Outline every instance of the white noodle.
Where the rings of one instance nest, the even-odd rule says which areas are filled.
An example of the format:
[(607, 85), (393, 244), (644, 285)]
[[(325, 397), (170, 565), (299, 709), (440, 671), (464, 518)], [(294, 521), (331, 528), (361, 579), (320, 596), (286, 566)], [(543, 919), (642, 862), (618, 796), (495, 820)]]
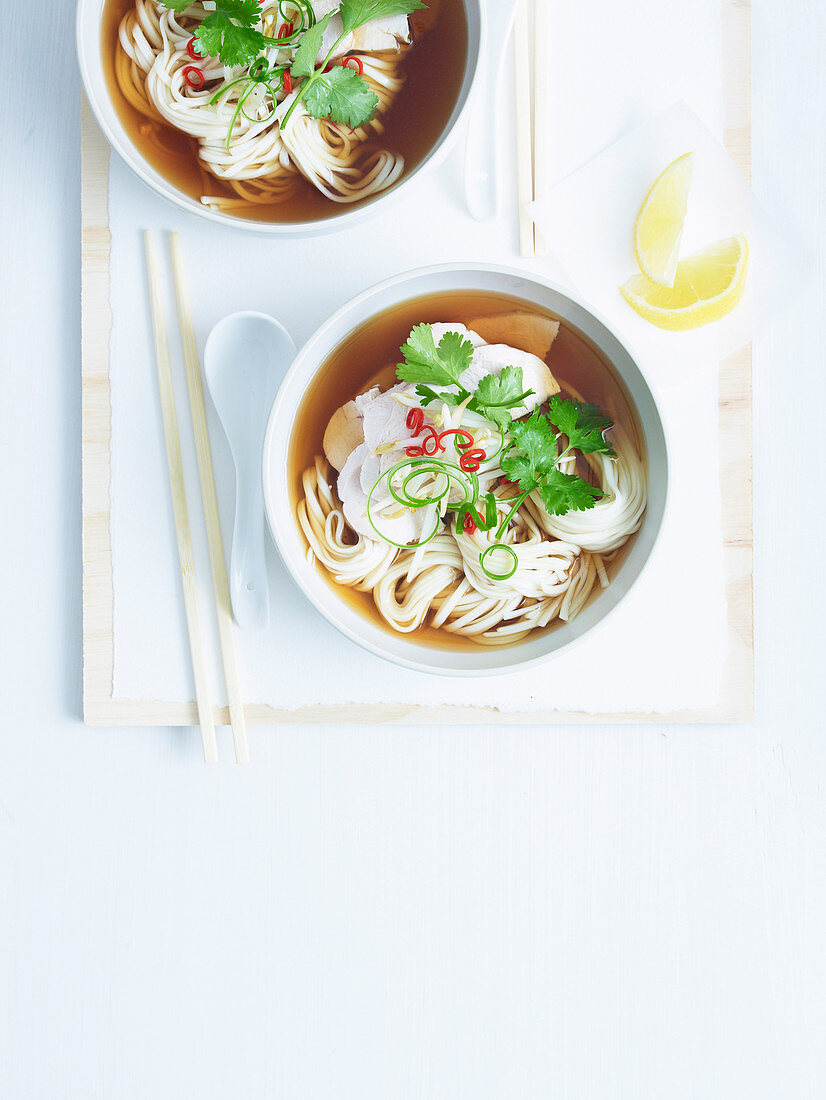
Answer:
[[(119, 49), (116, 54), (116, 77), (127, 101), (153, 122), (162, 121), (197, 141), (199, 161), (209, 174), (226, 184), (238, 198), (211, 194), (206, 186), (200, 202), (212, 208), (229, 212), (247, 203), (275, 203), (290, 198), (301, 175), (332, 202), (351, 204), (394, 186), (404, 172), (404, 158), (374, 142), (385, 130), (380, 116), (388, 110), (404, 83), (403, 60), (409, 47), (402, 45), (390, 54), (361, 54), (364, 78), (380, 101), (375, 119), (352, 132), (326, 119), (314, 119), (299, 103), (285, 131), (278, 125), (295, 97), (279, 90), (276, 104), (263, 86), (254, 90), (232, 123), (245, 82), (229, 88), (214, 104), (209, 101), (236, 77), (244, 75), (244, 69), (229, 70), (215, 57), (193, 62), (186, 49), (202, 13), (193, 7), (178, 15), (154, 0), (135, 0), (135, 7), (124, 16), (119, 29)], [(266, 0), (261, 5), (264, 30), (273, 37), (279, 21), (292, 5)], [(203, 72), (206, 83), (201, 91), (188, 86), (182, 72), (194, 63)], [(287, 52), (270, 50), (271, 60), (287, 61)], [(232, 136), (227, 149), (227, 131), (232, 125)]]
[[(364, 536), (355, 537), (345, 520), (325, 459), (319, 457), (303, 478), (304, 498), (298, 508), (298, 518), (313, 556), (337, 582), (370, 593), (380, 614), (397, 631), (409, 634), (427, 624), (491, 645), (509, 644), (557, 620), (570, 622), (583, 610), (597, 590), (610, 584), (609, 570), (622, 546), (639, 529), (647, 501), (647, 470), (629, 434), (616, 427), (612, 436), (618, 457), (590, 456), (595, 483), (607, 493), (591, 510), (550, 517), (537, 493), (527, 500), (500, 541), (512, 547), (518, 562), (516, 572), (505, 581), (492, 581), (480, 567), (479, 554), (496, 540), (494, 532), (478, 530), (471, 534), (449, 528), (424, 545), (403, 551)], [(502, 471), (483, 464), (479, 484), (493, 484)], [(475, 414), (464, 412), (464, 423), (481, 419)], [(501, 517), (508, 507), (501, 501), (499, 509)]]

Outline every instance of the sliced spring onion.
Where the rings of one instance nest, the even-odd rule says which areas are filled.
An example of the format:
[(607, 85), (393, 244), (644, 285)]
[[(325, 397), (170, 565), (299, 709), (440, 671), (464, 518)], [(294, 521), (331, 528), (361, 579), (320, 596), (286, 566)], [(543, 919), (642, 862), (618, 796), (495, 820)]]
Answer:
[(489, 530), (496, 526), (498, 516), (497, 511), (498, 503), (494, 493), (490, 492), (485, 497), (485, 514), (483, 520), (481, 510), (477, 510), (474, 503), (470, 502), (462, 505), (456, 509), (456, 528), (465, 530), (465, 521), (468, 516), (472, 519), (475, 529)]
[[(235, 79), (221, 87), (209, 100), (209, 105), (214, 105), (223, 97), (228, 97), (232, 88), (240, 84), (246, 85), (241, 94), (227, 130), (225, 145), (229, 151), (235, 125), (240, 115), (252, 123), (269, 122), (275, 115), (277, 108), (277, 93), (284, 85), (286, 67), (271, 70), (262, 56), (251, 65), (246, 75)], [(272, 101), (272, 107), (268, 115), (263, 118), (251, 117), (244, 109), (247, 100), (255, 88), (262, 84), (270, 94)], [(278, 86), (273, 86), (273, 80), (279, 79)]]
[[(367, 502), (367, 518), (373, 528), (384, 541), (401, 549), (414, 549), (432, 540), (438, 532), (441, 524), (441, 516), (436, 508), (436, 520), (433, 531), (426, 537), (413, 544), (399, 544), (382, 533), (373, 517), (372, 505), (374, 496), (380, 485), (385, 482), (392, 498), (403, 506), (415, 510), (437, 504), (446, 498), (455, 484), (463, 494), (462, 505), (478, 498), (479, 485), (477, 477), (462, 470), (456, 465), (439, 459), (414, 457), (403, 460), (379, 477), (371, 488)], [(444, 477), (444, 485), (436, 489), (426, 498), (414, 494), (408, 487), (415, 478), (429, 476)], [(402, 480), (401, 487), (397, 488), (394, 482), (403, 471), (407, 471)]]
[[(456, 512), (456, 527), (470, 533), (477, 529), (490, 530), (497, 524), (499, 502), (492, 492), (486, 494), (484, 519), (476, 504), (479, 498), (480, 485), (476, 472), (438, 458), (415, 456), (402, 460), (378, 478), (369, 491), (366, 508), (367, 518), (377, 535), (386, 543), (402, 550), (414, 550), (429, 543), (438, 533), (441, 523), (441, 516), (437, 505), (448, 498), (453, 488), (459, 489), (464, 498), (450, 506)], [(376, 491), (384, 482), (393, 500), (407, 509), (415, 510), (433, 506), (435, 513), (435, 522), (432, 530), (416, 542), (407, 544), (398, 543), (383, 533), (374, 517), (373, 502)], [(480, 568), (491, 581), (506, 581), (518, 570), (518, 556), (510, 546), (497, 541), (485, 549), (479, 556)], [(499, 550), (511, 559), (511, 568), (504, 571), (491, 569), (486, 563), (493, 552)], [(514, 504), (495, 536), (500, 539), (514, 513), (526, 497), (521, 496), (505, 503)], [(425, 498), (416, 486), (416, 480), (424, 477), (436, 478)], [(462, 448), (457, 438), (457, 450), (462, 454), (468, 445)]]
[[(489, 579), (495, 581), (502, 581), (507, 580), (514, 575), (517, 570), (519, 565), (518, 556), (511, 546), (501, 543), (494, 543), (485, 549), (480, 555), (479, 559), (482, 570)], [(486, 559), (495, 551), (501, 551), (506, 553), (512, 560), (512, 568), (508, 571), (504, 573), (497, 573), (488, 568), (485, 563)]]

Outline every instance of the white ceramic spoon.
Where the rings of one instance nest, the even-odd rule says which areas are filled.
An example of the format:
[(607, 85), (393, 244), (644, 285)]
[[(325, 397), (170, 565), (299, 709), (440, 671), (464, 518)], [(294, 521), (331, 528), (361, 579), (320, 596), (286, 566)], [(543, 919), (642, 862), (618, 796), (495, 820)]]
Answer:
[(469, 211), (476, 220), (482, 222), (490, 221), (498, 215), (501, 204), (501, 174), (497, 168), (501, 150), (501, 77), (507, 48), (511, 41), (511, 30), (518, 5), (525, 0), (483, 0), (479, 69), (467, 137), (465, 168), (465, 192)]
[(263, 442), (270, 410), (286, 369), (295, 357), (296, 349), (292, 339), (280, 323), (268, 315), (255, 312), (240, 312), (228, 316), (214, 327), (207, 341), (204, 359), (204, 370), (208, 388), (230, 446), (236, 470), (236, 504), (230, 568), (230, 588), (233, 613), (239, 626), (246, 629), (263, 629), (269, 621), (269, 603), (265, 552), (262, 465)]

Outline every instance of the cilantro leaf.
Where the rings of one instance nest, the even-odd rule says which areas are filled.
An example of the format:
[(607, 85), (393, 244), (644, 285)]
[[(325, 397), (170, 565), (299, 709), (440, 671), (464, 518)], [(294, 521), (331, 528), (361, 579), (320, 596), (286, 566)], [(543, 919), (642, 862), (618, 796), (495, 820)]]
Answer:
[(205, 19), (194, 33), (204, 53), (218, 57), (228, 67), (250, 64), (267, 45), (267, 38), (261, 32), (226, 22), (216, 10)]
[(512, 445), (510, 451), (501, 459), (501, 468), (509, 480), (518, 482), (522, 491), (530, 491), (537, 487), (541, 479), (553, 471), (558, 458), (558, 452), (556, 436), (547, 418), (538, 409), (526, 420), (514, 422), (511, 428)]
[(362, 76), (349, 67), (336, 67), (325, 73), (319, 73), (308, 83), (304, 97), (306, 109), (315, 118), (330, 118), (334, 122), (343, 124), (355, 129), (372, 118), (378, 105), (378, 99)]
[(346, 34), (369, 22), (384, 17), (396, 15), (408, 15), (417, 10), (426, 8), (427, 4), (419, 0), (342, 0), (339, 13)]
[(162, 6), (179, 14), (191, 5), (192, 0), (161, 0)]
[(471, 342), (455, 331), (447, 331), (440, 341), (438, 350), (441, 360), (452, 379), (457, 384), (461, 375), (470, 365), (473, 355), (473, 346)]
[(435, 401), (443, 400), (443, 396), (431, 388), (425, 385), (417, 385), (416, 388), (417, 395), (421, 398), (422, 405), (426, 406)]
[(487, 375), (481, 379), (469, 407), (494, 422), (502, 435), (511, 429), (513, 418), (509, 410), (519, 405), (528, 397), (533, 394), (532, 390), (524, 391), (522, 369), (507, 365), (498, 375)]
[(326, 15), (302, 35), (291, 66), (291, 75), (298, 78), (312, 76), (315, 71), (316, 60), (322, 45), (324, 33), (332, 17), (332, 12)]
[(205, 55), (218, 57), (223, 44), (225, 25), (216, 19), (213, 23), (206, 20), (196, 29), (195, 34), (199, 44), (199, 52)]
[(508, 479), (519, 484), (520, 491), (526, 494), (538, 488), (549, 514), (563, 515), (572, 510), (586, 510), (594, 507), (595, 501), (604, 495), (602, 491), (576, 475), (563, 473), (556, 466), (559, 457), (556, 436), (549, 418), (537, 410), (527, 420), (516, 422), (511, 427), (512, 445), (510, 450), (501, 460), (501, 468)]
[[(299, 102), (303, 101), (310, 115), (317, 118), (329, 117), (335, 122), (345, 124), (354, 129), (371, 120), (375, 115), (379, 102), (362, 75), (347, 66), (333, 68), (328, 72), (315, 69), (315, 63), (322, 45), (323, 33), (330, 21), (331, 13), (303, 34), (291, 71), (298, 78), (307, 77), (281, 121), (281, 127), (285, 129)], [(343, 0), (338, 13), (341, 18), (343, 32), (328, 52), (324, 62), (328, 62), (338, 45), (355, 29), (378, 18), (409, 13), (427, 6), (420, 0)], [(249, 0), (234, 0), (241, 3)]]
[(474, 402), (471, 402), (469, 407), (473, 408), (495, 424), (503, 436), (511, 429), (513, 422), (513, 418), (508, 409), (494, 406), (490, 407), (479, 408), (475, 406)]
[(554, 468), (550, 473), (546, 474), (539, 483), (538, 488), (547, 511), (552, 515), (563, 515), (570, 511), (590, 510), (594, 507), (596, 501), (604, 496), (604, 492), (576, 475), (564, 473)]
[(512, 483), (519, 486), (522, 492), (526, 494), (536, 488), (538, 480), (530, 460), (526, 455), (517, 454), (511, 451), (506, 454), (500, 461), (501, 468), (507, 479)]
[(476, 405), (480, 408), (507, 408), (514, 407), (520, 404), (529, 396), (533, 394), (532, 390), (525, 391), (523, 387), (523, 369), (512, 366), (507, 366), (497, 375), (492, 374), (481, 378), (474, 397)]
[(611, 445), (604, 439), (604, 433), (613, 426), (613, 421), (602, 413), (598, 406), (560, 398), (558, 394), (550, 399), (548, 406), (548, 416), (551, 421), (568, 439), (570, 449), (578, 449), (582, 454), (599, 453), (615, 457), (615, 452)]
[(431, 325), (421, 324), (414, 327), (401, 351), (406, 362), (397, 366), (397, 376), (402, 381), (417, 384), (443, 386), (458, 385), (459, 376), (470, 366), (474, 350), (471, 342), (455, 332), (446, 331), (437, 348)]
[(261, 12), (258, 0), (216, 0), (216, 13), (221, 13), (227, 18), (231, 18), (243, 26), (253, 27), (261, 20)]
[[(263, 49), (271, 42), (263, 33), (255, 28), (261, 17), (261, 10), (256, 0), (217, 0), (215, 10), (208, 13), (195, 31), (195, 36), (198, 40), (201, 52), (207, 55), (218, 57), (229, 67), (247, 64), (253, 61)], [(189, 5), (177, 0), (170, 0), (164, 5), (178, 12), (185, 10)]]
[(522, 388), (522, 369), (510, 366), (506, 366), (499, 375), (491, 374), (481, 378), (474, 397), (480, 405), (506, 407), (512, 398), (517, 398)]

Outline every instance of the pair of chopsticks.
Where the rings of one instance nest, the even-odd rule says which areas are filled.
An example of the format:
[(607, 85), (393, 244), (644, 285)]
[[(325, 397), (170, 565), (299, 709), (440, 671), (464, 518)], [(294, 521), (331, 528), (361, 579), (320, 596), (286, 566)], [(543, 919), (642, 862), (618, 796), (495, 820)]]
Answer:
[[(545, 243), (527, 211), (527, 206), (547, 191), (550, 171), (550, 118), (549, 63), (551, 0), (534, 0), (533, 67), (531, 61), (529, 5), (527, 0), (521, 0), (516, 16), (514, 28), (516, 91), (516, 128), (520, 256), (527, 257), (544, 254), (547, 250)], [(531, 86), (531, 72), (533, 68), (533, 96)]]
[[(196, 700), (205, 761), (212, 764), (218, 761), (218, 753), (193, 554), (165, 316), (161, 297), (159, 268), (153, 233), (148, 230), (144, 236), (158, 379), (190, 648), (196, 689)], [(229, 589), (206, 420), (200, 365), (183, 274), (180, 246), (177, 234), (171, 233), (170, 240), (173, 273), (204, 512), (207, 532), (223, 669), (226, 683), (236, 763), (249, 763), (245, 720), (235, 650)]]

